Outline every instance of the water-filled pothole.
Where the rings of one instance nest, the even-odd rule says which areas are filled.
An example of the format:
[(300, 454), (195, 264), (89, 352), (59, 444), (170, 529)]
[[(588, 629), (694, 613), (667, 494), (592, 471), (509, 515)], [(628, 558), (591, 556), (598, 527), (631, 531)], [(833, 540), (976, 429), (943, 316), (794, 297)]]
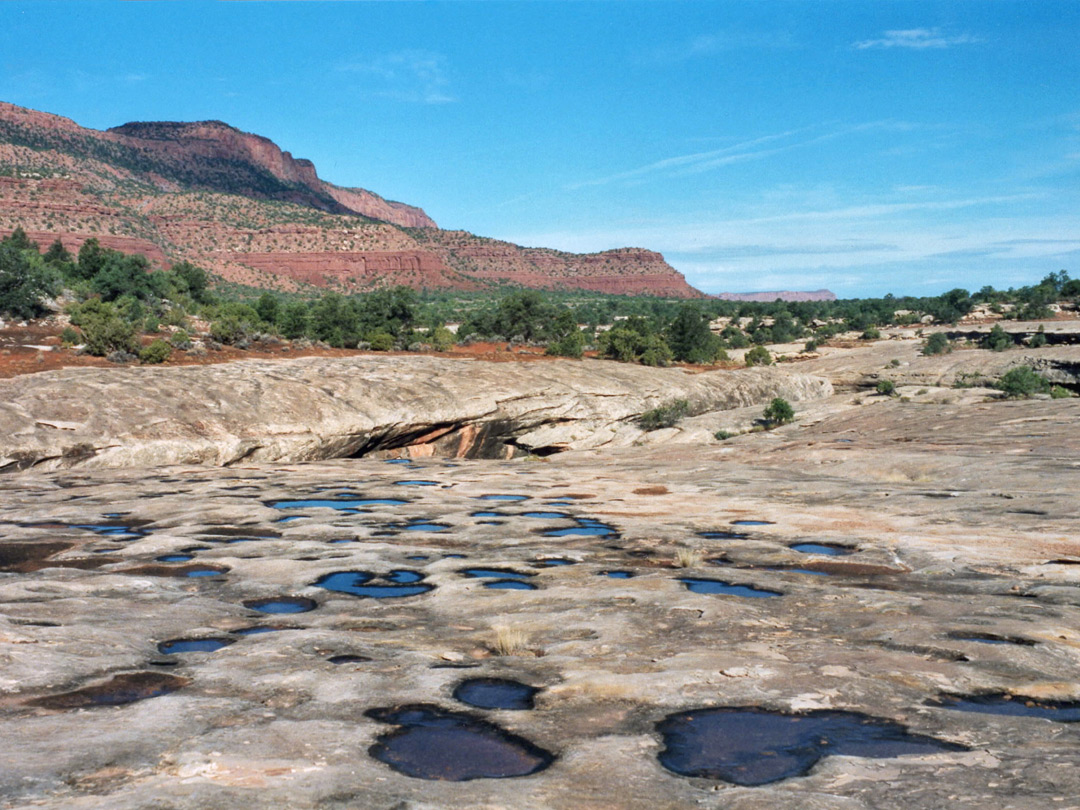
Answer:
[(731, 525), (740, 526), (755, 526), (774, 525), (775, 522), (766, 520), (746, 519), (737, 520), (731, 521)]
[(160, 642), (157, 646), (158, 651), (162, 654), (168, 655), (193, 652), (214, 652), (235, 642), (235, 639), (220, 637), (209, 637), (211, 638), (176, 639)]
[(715, 579), (684, 577), (680, 577), (678, 581), (683, 582), (687, 589), (695, 593), (706, 594), (718, 594), (755, 598), (782, 597), (783, 593), (748, 585), (737, 584)]
[[(336, 592), (345, 593), (359, 597), (380, 599), (385, 598), (400, 598), (418, 595), (433, 590), (435, 585), (420, 582), (425, 576), (417, 571), (403, 570), (396, 570), (379, 577), (368, 571), (344, 571), (327, 574), (315, 581), (312, 585)], [(384, 583), (369, 584), (373, 579), (384, 579)]]
[(636, 576), (633, 572), (625, 570), (606, 570), (598, 572), (598, 575), (616, 579), (628, 579)]
[(420, 521), (416, 521), (405, 524), (396, 524), (394, 528), (407, 531), (442, 532), (450, 530), (452, 527), (448, 524)]
[(521, 502), (530, 499), (531, 496), (507, 494), (488, 494), (479, 496), (477, 499), (487, 501), (510, 502)]
[(537, 586), (531, 583), (515, 579), (499, 579), (495, 580), (488, 580), (483, 583), (483, 587), (488, 589), (505, 590), (537, 590)]
[(277, 626), (257, 625), (231, 631), (234, 635), (243, 636), (248, 636), (259, 635), (294, 628)]
[(368, 657), (356, 654), (341, 654), (332, 656), (327, 659), (328, 662), (335, 665), (341, 665), (353, 663), (357, 663), (370, 662), (372, 659)]
[(186, 562), (193, 559), (193, 554), (166, 554), (155, 558), (156, 561), (165, 563)]
[(573, 519), (573, 516), (565, 512), (549, 511), (532, 511), (528, 512), (520, 513), (520, 516), (533, 519)]
[(994, 645), (1005, 645), (1034, 646), (1038, 643), (1030, 639), (1008, 636), (1004, 636), (988, 633), (970, 632), (959, 631), (948, 634), (948, 636), (951, 640), (973, 642)]
[(914, 734), (895, 722), (854, 712), (822, 710), (798, 714), (789, 714), (752, 707), (721, 707), (696, 710), (670, 715), (657, 725), (666, 747), (659, 756), (660, 764), (679, 775), (717, 779), (744, 786), (761, 785), (805, 774), (824, 756), (837, 755), (883, 758), (943, 751), (965, 751), (965, 747), (927, 736)]
[(961, 711), (977, 713), (1040, 718), (1063, 723), (1080, 722), (1080, 702), (1035, 700), (1030, 698), (1000, 693), (968, 696), (950, 695), (943, 695), (936, 699), (927, 701), (925, 705)]
[(189, 684), (190, 679), (160, 672), (134, 672), (116, 675), (103, 683), (90, 685), (70, 692), (36, 699), (28, 702), (27, 705), (50, 709), (66, 709), (87, 708), (95, 706), (118, 706), (164, 695), (177, 690)]
[(505, 513), (487, 510), (483, 510), (479, 511), (473, 512), (469, 515), (472, 517), (489, 518), (506, 517)]
[(267, 598), (248, 600), (244, 601), (243, 605), (248, 608), (259, 612), (271, 614), (284, 614), (308, 612), (315, 609), (319, 604), (313, 600), (303, 597), (271, 597)]
[(707, 531), (696, 532), (698, 536), (708, 539), (720, 539), (724, 540), (731, 539), (746, 539), (750, 536), (745, 533), (722, 530), (711, 530)]
[(378, 721), (401, 726), (396, 730), (381, 736), (369, 750), (371, 756), (401, 773), (414, 778), (448, 781), (464, 781), (481, 778), (504, 778), (530, 775), (545, 769), (554, 761), (554, 755), (523, 738), (512, 734), (494, 725), (466, 714), (448, 711), (430, 704), (418, 704), (403, 707), (371, 709), (365, 714)]
[(532, 564), (540, 567), (558, 567), (569, 566), (578, 564), (579, 561), (566, 558), (540, 558), (535, 560), (534, 560)]
[(856, 549), (838, 544), (830, 544), (806, 542), (807, 543), (797, 543), (788, 547), (800, 553), (809, 554), (831, 556), (844, 556), (852, 554)]
[(605, 536), (616, 535), (619, 531), (614, 527), (595, 519), (579, 517), (572, 517), (577, 525), (572, 527), (543, 531), (544, 536), (553, 537), (580, 536)]
[(399, 480), (394, 482), (394, 484), (404, 486), (438, 486), (439, 482), (430, 480), (412, 479), (408, 479), (406, 480)]
[(464, 681), (457, 686), (453, 692), (454, 698), (468, 705), (483, 709), (529, 710), (534, 708), (534, 697), (541, 689), (513, 680), (489, 677), (487, 678), (475, 678)]

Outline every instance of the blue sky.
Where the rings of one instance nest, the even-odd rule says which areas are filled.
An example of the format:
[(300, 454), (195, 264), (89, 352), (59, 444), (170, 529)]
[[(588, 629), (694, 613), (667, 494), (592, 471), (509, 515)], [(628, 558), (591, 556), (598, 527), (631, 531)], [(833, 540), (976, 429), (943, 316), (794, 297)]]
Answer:
[(809, 0), (541, 2), (52, 2), (1, 2), (0, 99), (72, 118), (84, 126), (104, 128), (135, 120), (220, 120), (269, 137), (296, 156), (312, 159), (322, 178), (421, 206), (443, 226), (527, 244), (585, 252), (632, 245), (658, 250), (697, 287), (708, 292), (830, 288), (843, 297), (1026, 285), (1060, 268), (1080, 277), (1080, 1), (953, 0), (949, 2)]

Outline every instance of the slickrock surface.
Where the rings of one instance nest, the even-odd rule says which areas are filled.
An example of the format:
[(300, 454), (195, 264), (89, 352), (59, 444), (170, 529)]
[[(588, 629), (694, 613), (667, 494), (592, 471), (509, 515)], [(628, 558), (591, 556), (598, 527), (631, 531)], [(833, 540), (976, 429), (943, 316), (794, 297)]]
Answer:
[[(13, 808), (311, 808), (735, 808), (739, 810), (911, 810), (1080, 807), (1080, 729), (1067, 702), (1080, 700), (1080, 400), (990, 401), (982, 389), (935, 389), (917, 402), (842, 394), (797, 403), (795, 424), (731, 439), (576, 450), (540, 459), (344, 459), (292, 464), (33, 470), (5, 475), (0, 543), (0, 805)], [(825, 755), (791, 777), (748, 787), (717, 777), (683, 777), (660, 765), (666, 742), (658, 725), (674, 712), (748, 706), (786, 714), (846, 710), (904, 726), (924, 745), (893, 757), (887, 744), (865, 754)], [(481, 765), (499, 760), (494, 725), (518, 748), (500, 756), (528, 776), (447, 781), (409, 776), (375, 757), (432, 739), (439, 758), (487, 751)], [(539, 687), (532, 710), (474, 709), (452, 697), (462, 680), (495, 677)], [(997, 714), (958, 711), (939, 702), (971, 695), (1008, 696)], [(307, 612), (261, 614), (253, 606), (280, 597), (309, 600)], [(729, 582), (739, 595), (694, 592), (680, 578)], [(465, 713), (457, 730), (435, 725), (414, 737), (391, 721), (444, 722)], [(764, 743), (751, 766), (790, 755), (782, 745)], [(360, 596), (315, 585), (339, 571)], [(158, 396), (153, 374), (129, 389), (133, 399)], [(487, 583), (516, 576), (534, 589), (492, 589)], [(390, 363), (367, 384), (394, 390)], [(176, 640), (201, 642), (214, 651), (172, 652)], [(715, 744), (753, 747), (750, 730)], [(323, 382), (340, 399), (348, 389), (342, 375)], [(616, 383), (595, 372), (594, 399)], [(324, 413), (323, 395), (310, 386), (313, 417)], [(550, 364), (532, 364), (528, 374), (547, 375)], [(607, 408), (583, 399), (571, 410)], [(254, 384), (237, 379), (237, 398)], [(299, 386), (288, 366), (280, 379)]]
[(0, 434), (4, 436), (0, 468), (157, 465), (181, 463), (232, 464), (242, 461), (295, 461), (352, 456), (414, 444), (413, 455), (508, 456), (517, 448), (545, 451), (631, 444), (644, 436), (633, 420), (644, 411), (681, 398), (689, 401), (695, 413), (764, 404), (777, 395), (795, 401), (828, 396), (833, 390), (826, 379), (776, 369), (753, 369), (693, 374), (680, 369), (658, 369), (599, 361), (556, 361), (542, 364), (492, 363), (419, 356), (361, 356), (350, 358), (305, 358), (288, 361), (248, 361), (201, 367), (68, 369), (0, 381)]

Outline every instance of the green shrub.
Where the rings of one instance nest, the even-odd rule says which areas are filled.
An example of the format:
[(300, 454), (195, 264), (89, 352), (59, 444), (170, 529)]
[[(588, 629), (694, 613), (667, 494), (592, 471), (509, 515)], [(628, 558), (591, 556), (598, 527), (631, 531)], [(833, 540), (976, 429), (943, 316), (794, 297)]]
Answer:
[(22, 250), (16, 247), (17, 241), (6, 240), (0, 244), (0, 314), (6, 314), (19, 319), (35, 318), (45, 313), (44, 301), (57, 293), (59, 287), (55, 270), (47, 266), (36, 251)]
[(212, 322), (210, 328), (210, 335), (213, 340), (226, 345), (233, 345), (244, 339), (247, 335), (247, 325), (236, 316), (230, 314)]
[(886, 396), (893, 396), (895, 393), (895, 385), (893, 381), (886, 379), (878, 381), (876, 388), (876, 393)]
[(689, 414), (689, 402), (684, 399), (679, 399), (642, 413), (638, 420), (638, 424), (643, 430), (650, 431), (672, 427)]
[(96, 313), (85, 314), (80, 324), (87, 353), (98, 356), (106, 356), (115, 351), (122, 351), (134, 354), (138, 351), (139, 345), (135, 335), (134, 325), (119, 316), (112, 307), (106, 304), (108, 308)]
[(1000, 378), (994, 386), (1005, 393), (1007, 398), (1026, 398), (1038, 393), (1044, 393), (1050, 391), (1050, 384), (1029, 366), (1019, 366), (1010, 370)]
[(378, 330), (369, 333), (364, 337), (369, 344), (372, 351), (389, 351), (393, 350), (395, 341), (392, 335), (384, 331)]
[(783, 398), (777, 397), (772, 400), (763, 413), (763, 418), (770, 427), (789, 423), (794, 420), (794, 411), (791, 405)]
[(1051, 387), (1050, 391), (1050, 395), (1052, 399), (1070, 398), (1072, 395), (1070, 391), (1061, 386), (1056, 385)]
[(1047, 339), (1045, 333), (1045, 326), (1040, 325), (1037, 332), (1031, 337), (1028, 343), (1029, 347), (1034, 348), (1041, 348), (1047, 345)]
[(146, 333), (153, 334), (160, 332), (160, 322), (156, 315), (152, 314), (146, 317), (143, 328)]
[(187, 350), (191, 348), (192, 342), (188, 333), (185, 330), (181, 329), (172, 334), (169, 341), (174, 348), (181, 350)]
[(1012, 338), (1005, 332), (999, 324), (995, 324), (989, 333), (984, 337), (980, 343), (981, 347), (993, 351), (998, 352), (1003, 351), (1013, 346)]
[(756, 346), (745, 353), (744, 361), (747, 366), (768, 365), (772, 364), (772, 357), (768, 350), (763, 346)]
[(445, 326), (439, 326), (430, 331), (429, 338), (430, 342), (434, 350), (440, 352), (445, 352), (452, 348), (456, 342), (454, 333)]
[(585, 344), (585, 334), (577, 328), (563, 337), (549, 344), (547, 351), (547, 355), (575, 358), (580, 358), (583, 356)]
[(860, 337), (864, 340), (877, 340), (881, 338), (881, 332), (875, 327), (868, 327)]
[(148, 345), (140, 350), (139, 357), (142, 363), (147, 364), (159, 364), (164, 362), (170, 357), (172, 349), (168, 343), (161, 339), (156, 339)]
[(60, 338), (62, 345), (70, 347), (81, 342), (81, 337), (77, 331), (68, 325), (61, 331)]
[(816, 351), (819, 345), (819, 341), (812, 339), (805, 343), (804, 348), (804, 352), (812, 352)]
[(936, 355), (948, 352), (952, 350), (947, 337), (943, 332), (935, 332), (929, 336), (922, 348), (921, 353), (927, 356)]
[(720, 441), (724, 441), (733, 437), (737, 434), (722, 429), (714, 432), (714, 438)]

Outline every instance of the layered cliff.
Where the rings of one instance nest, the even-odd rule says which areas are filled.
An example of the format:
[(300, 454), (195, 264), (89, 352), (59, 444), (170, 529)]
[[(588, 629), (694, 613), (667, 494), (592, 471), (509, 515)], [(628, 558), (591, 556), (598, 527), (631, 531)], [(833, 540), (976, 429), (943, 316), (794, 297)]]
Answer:
[(584, 255), (519, 246), (458, 231), (441, 231), (420, 208), (384, 199), (369, 190), (339, 187), (320, 179), (311, 161), (295, 158), (265, 137), (247, 133), (219, 121), (129, 123), (104, 131), (84, 128), (67, 118), (0, 103), (0, 234), (20, 225), (42, 243), (58, 237), (72, 250), (92, 235), (114, 248), (144, 253), (160, 265), (184, 258), (202, 265), (230, 281), (285, 290), (311, 284), (354, 292), (402, 283), (415, 288), (476, 290), (500, 285), (686, 297), (700, 296), (659, 254), (644, 249), (622, 249)]

